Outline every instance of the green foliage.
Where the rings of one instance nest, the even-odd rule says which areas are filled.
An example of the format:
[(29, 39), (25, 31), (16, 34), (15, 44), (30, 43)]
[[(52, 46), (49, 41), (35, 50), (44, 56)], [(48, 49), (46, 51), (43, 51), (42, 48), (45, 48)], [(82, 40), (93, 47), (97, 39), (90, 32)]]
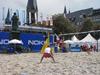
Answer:
[(94, 26), (93, 22), (89, 19), (85, 19), (85, 20), (80, 31), (82, 32), (85, 31), (89, 31), (93, 30)]
[[(96, 32), (95, 34), (94, 32), (92, 36), (94, 36), (94, 38), (98, 40), (100, 37), (100, 32)], [(98, 24), (99, 25), (95, 24), (93, 28), (93, 30), (100, 30), (100, 25)]]
[(59, 15), (54, 15), (53, 18), (53, 23), (54, 27), (53, 25), (54, 31), (55, 33), (59, 34), (60, 32), (65, 33), (69, 33), (77, 31), (76, 30), (76, 29), (75, 25), (72, 25), (70, 21), (66, 18), (63, 18), (65, 17), (61, 14), (57, 14)]
[(96, 25), (96, 23), (93, 28), (95, 30), (100, 30), (100, 25)]

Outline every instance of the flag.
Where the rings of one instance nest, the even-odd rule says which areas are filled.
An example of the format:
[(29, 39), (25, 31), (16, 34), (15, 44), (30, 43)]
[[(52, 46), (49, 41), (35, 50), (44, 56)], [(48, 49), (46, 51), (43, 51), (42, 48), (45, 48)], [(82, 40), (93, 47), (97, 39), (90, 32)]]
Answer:
[(53, 20), (51, 16), (50, 21), (50, 26), (53, 26)]
[(60, 39), (58, 35), (56, 34), (55, 33), (56, 39), (56, 43), (59, 44)]
[(41, 24), (43, 24), (43, 14), (42, 12), (40, 16), (41, 20)]
[(63, 40), (62, 36), (59, 35), (61, 34), (62, 34), (61, 32), (58, 36), (57, 34), (55, 34), (56, 38), (56, 42), (58, 46), (61, 46), (63, 42)]
[(26, 15), (25, 10), (23, 10), (23, 24), (25, 24), (25, 17), (26, 19), (25, 15), (25, 13)]
[(2, 10), (2, 19), (4, 22), (5, 14), (5, 7), (3, 7)]
[(38, 12), (36, 12), (36, 16), (35, 16), (36, 18), (35, 21), (36, 19), (35, 24), (39, 23), (38, 22)]
[[(38, 6), (37, 6), (37, 0), (34, 0), (34, 3), (36, 3), (34, 4), (35, 5), (34, 7), (35, 7), (35, 11), (36, 11), (36, 24), (38, 23)], [(36, 5), (35, 4), (36, 4)]]
[(49, 44), (50, 38), (49, 33), (48, 36), (45, 42), (44, 43), (43, 47), (42, 45), (41, 53), (43, 54), (45, 49), (50, 43)]

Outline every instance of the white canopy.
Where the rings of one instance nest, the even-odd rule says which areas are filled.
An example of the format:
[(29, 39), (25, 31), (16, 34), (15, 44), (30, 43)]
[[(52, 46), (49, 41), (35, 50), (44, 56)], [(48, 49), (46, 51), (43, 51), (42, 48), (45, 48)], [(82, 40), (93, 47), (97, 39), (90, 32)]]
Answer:
[(71, 40), (74, 42), (79, 42), (79, 38), (78, 40), (77, 37), (74, 35)]
[(72, 44), (74, 42), (70, 40), (65, 40), (64, 43)]
[(79, 41), (75, 35), (70, 39), (72, 40), (65, 40), (64, 43), (74, 44), (75, 43), (79, 42)]
[(91, 36), (91, 34), (89, 34), (79, 42), (85, 42), (92, 43), (96, 43), (97, 42), (96, 39)]
[(100, 44), (100, 39), (98, 41)]

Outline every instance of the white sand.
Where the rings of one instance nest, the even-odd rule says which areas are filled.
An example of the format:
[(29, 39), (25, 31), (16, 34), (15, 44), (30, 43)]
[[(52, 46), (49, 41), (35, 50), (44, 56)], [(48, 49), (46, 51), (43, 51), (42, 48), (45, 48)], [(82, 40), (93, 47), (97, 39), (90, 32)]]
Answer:
[(57, 63), (53, 63), (51, 59), (44, 59), (42, 63), (40, 64), (38, 64), (40, 60), (41, 56), (41, 54), (37, 53), (32, 53), (18, 54), (14, 54), (10, 55), (6, 54), (0, 54), (0, 75), (100, 75), (100, 52), (95, 52), (90, 55), (88, 55), (88, 54), (84, 52), (74, 53), (68, 52), (70, 53), (55, 53), (54, 55), (56, 62)]

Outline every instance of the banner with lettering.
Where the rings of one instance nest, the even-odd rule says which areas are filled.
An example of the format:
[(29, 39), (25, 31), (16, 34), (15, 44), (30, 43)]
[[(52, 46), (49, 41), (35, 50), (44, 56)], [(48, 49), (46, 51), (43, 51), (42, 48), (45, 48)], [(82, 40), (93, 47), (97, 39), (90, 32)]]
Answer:
[(3, 52), (1, 51), (8, 48), (8, 44), (10, 37), (10, 33), (8, 32), (0, 32), (0, 52)]
[[(45, 41), (47, 36), (41, 33), (21, 33), (20, 32), (19, 37), (21, 41), (22, 39), (23, 45), (26, 49), (29, 48), (34, 52), (40, 52), (41, 49)], [(9, 32), (0, 32), (0, 52), (2, 52), (4, 50), (9, 48), (9, 44), (8, 41), (9, 43), (11, 33)], [(50, 44), (52, 47), (53, 43), (53, 35), (50, 35)]]
[[(41, 33), (20, 33), (20, 40), (22, 40), (23, 44), (24, 47), (29, 48), (34, 52), (40, 52), (41, 49), (43, 45), (46, 38), (46, 35), (45, 35)], [(53, 44), (53, 36), (50, 36), (50, 43)]]

